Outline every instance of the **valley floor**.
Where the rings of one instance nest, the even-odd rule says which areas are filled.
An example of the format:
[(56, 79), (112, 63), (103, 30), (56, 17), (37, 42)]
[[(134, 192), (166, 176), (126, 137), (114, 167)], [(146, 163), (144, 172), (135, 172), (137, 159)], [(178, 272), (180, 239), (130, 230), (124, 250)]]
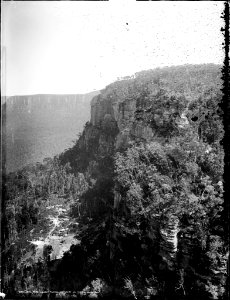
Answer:
[[(61, 259), (66, 251), (70, 249), (71, 245), (75, 245), (81, 242), (76, 237), (78, 230), (78, 222), (70, 216), (70, 212), (72, 201), (66, 196), (62, 196), (54, 194), (51, 194), (48, 199), (39, 199), (43, 202), (40, 207), (40, 212), (38, 218), (38, 223), (35, 225), (30, 225), (26, 230), (22, 232), (17, 240), (8, 247), (14, 247), (15, 257), (18, 256), (17, 265), (17, 270), (13, 270), (6, 279), (8, 282), (12, 280), (14, 281), (18, 296), (25, 295), (32, 292), (32, 294), (40, 294), (44, 290), (34, 286), (29, 277), (24, 274), (24, 270), (32, 270), (36, 264), (40, 262), (45, 265), (47, 260), (51, 261)], [(22, 283), (22, 278), (24, 277), (28, 279), (23, 280), (23, 286)]]
[(49, 200), (49, 206), (46, 207), (47, 212), (47, 216), (49, 220), (49, 231), (45, 235), (38, 238), (34, 239), (32, 233), (31, 235), (32, 241), (31, 239), (30, 243), (36, 246), (35, 251), (34, 257), (36, 262), (43, 257), (44, 245), (49, 246), (48, 245), (52, 247), (50, 257), (51, 260), (55, 259), (59, 259), (63, 256), (64, 252), (68, 251), (71, 245), (79, 243), (79, 241), (75, 237), (77, 231), (73, 232), (73, 228), (77, 227), (78, 223), (69, 216), (70, 206), (69, 201), (59, 197), (55, 196)]

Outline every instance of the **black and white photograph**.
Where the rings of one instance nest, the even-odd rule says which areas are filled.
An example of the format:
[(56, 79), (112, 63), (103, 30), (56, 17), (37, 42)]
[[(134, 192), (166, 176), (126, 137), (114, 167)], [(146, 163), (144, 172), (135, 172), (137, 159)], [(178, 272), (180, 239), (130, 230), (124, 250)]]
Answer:
[(111, 0), (107, 1), (1, 1), (1, 241), (1, 266), (0, 299), (65, 299), (190, 300), (227, 299), (229, 249), (227, 240), (224, 198), (225, 183), (224, 178), (225, 162), (223, 108), (220, 104), (224, 97), (225, 29), (224, 13), (228, 4), (223, 1), (154, 1)]

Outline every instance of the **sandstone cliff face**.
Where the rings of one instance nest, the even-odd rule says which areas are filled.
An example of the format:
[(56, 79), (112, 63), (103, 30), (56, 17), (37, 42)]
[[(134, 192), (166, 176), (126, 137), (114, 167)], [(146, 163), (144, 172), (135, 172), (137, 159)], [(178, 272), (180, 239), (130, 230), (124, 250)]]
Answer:
[[(131, 140), (150, 140), (154, 137), (154, 133), (153, 129), (148, 126), (145, 122), (136, 120), (135, 115), (137, 108), (137, 101), (135, 98), (131, 99), (118, 99), (120, 98), (114, 99), (111, 95), (105, 96), (103, 93), (102, 95), (95, 96), (91, 102), (91, 124), (97, 127), (101, 127), (105, 119), (109, 117), (115, 122), (119, 131), (115, 141), (115, 148), (118, 149), (122, 147), (126, 147)], [(145, 106), (143, 103), (143, 107)]]
[[(182, 66), (174, 68), (165, 68), (137, 73), (134, 77), (116, 82), (108, 86), (98, 95), (93, 98), (91, 102), (91, 125), (100, 127), (106, 115), (110, 115), (117, 124), (119, 131), (116, 141), (116, 148), (123, 146), (133, 139), (138, 139), (148, 141), (156, 137), (157, 133), (144, 120), (140, 121), (134, 116), (139, 109), (147, 109), (149, 104), (149, 99), (153, 100), (158, 98), (161, 89), (166, 90), (169, 96), (178, 97), (178, 95), (183, 95), (189, 101), (196, 99), (207, 87), (214, 88), (221, 85), (221, 76), (220, 69), (214, 65), (201, 65), (199, 66)], [(181, 118), (177, 119), (178, 127), (182, 128), (189, 124), (186, 115), (186, 108), (181, 114)], [(160, 125), (162, 120), (158, 116), (156, 111), (156, 121)], [(171, 79), (173, 69), (173, 81)]]

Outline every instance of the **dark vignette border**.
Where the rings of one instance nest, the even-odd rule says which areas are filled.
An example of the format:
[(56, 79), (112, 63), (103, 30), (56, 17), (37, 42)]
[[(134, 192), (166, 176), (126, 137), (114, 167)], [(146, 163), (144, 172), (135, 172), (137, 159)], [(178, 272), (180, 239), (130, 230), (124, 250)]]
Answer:
[[(39, 1), (39, 2), (43, 1), (47, 2), (54, 1), (67, 1), (65, 0), (2, 0), (2, 2), (7, 2), (12, 1), (16, 2), (19, 1), (30, 1), (34, 2)], [(66, 0), (69, 1), (75, 1), (73, 2), (80, 1), (88, 1), (86, 2), (91, 1), (110, 1), (108, 0)]]
[[(225, 227), (225, 245), (228, 249), (230, 240), (230, 191), (230, 121), (229, 123), (230, 115), (230, 105), (229, 62), (229, 40), (230, 42), (229, 33), (229, 21), (230, 7), (229, 0), (224, 3), (224, 9), (221, 16), (225, 22), (225, 27), (220, 28), (224, 37), (224, 41), (222, 44), (224, 52), (224, 60), (222, 70), (222, 75), (223, 85), (222, 89), (223, 95), (221, 102), (219, 104), (219, 112), (223, 117), (224, 136), (221, 143), (224, 148), (225, 155), (224, 160), (224, 173), (223, 177), (224, 185), (224, 206), (223, 215)], [(1, 122), (0, 145), (1, 149), (0, 158), (0, 229), (0, 280), (1, 278), (0, 287), (0, 292), (4, 284), (3, 280), (4, 266), (4, 254), (5, 238), (4, 234), (5, 216), (5, 200), (5, 167), (6, 155), (5, 146), (6, 141), (5, 137), (6, 107), (6, 102), (1, 102)], [(229, 256), (228, 258), (227, 273), (228, 275), (226, 284), (225, 299), (230, 299), (230, 288), (229, 290), (230, 282), (229, 276), (230, 267)], [(108, 0), (71, 0), (74, 1), (110, 1)], [(147, 0), (135, 0), (138, 1), (149, 1)], [(6, 2), (11, 0), (2, 0)], [(43, 2), (47, 0), (39, 0)], [(36, 1), (38, 0), (31, 0)]]
[[(229, 104), (230, 99), (229, 80), (229, 19), (230, 7), (229, 0), (227, 0), (224, 5), (224, 10), (221, 17), (225, 20), (225, 27), (220, 29), (223, 33), (224, 37), (224, 42), (222, 43), (225, 56), (224, 55), (224, 60), (222, 70), (222, 75), (223, 85), (222, 89), (223, 95), (222, 101), (218, 104), (223, 113), (223, 119), (224, 135), (221, 144), (223, 145), (225, 154), (224, 161), (224, 173), (223, 177), (224, 185), (224, 206), (223, 215), (225, 227), (225, 236), (226, 248), (228, 248), (230, 239), (229, 240), (230, 230), (230, 207), (229, 203), (230, 195), (230, 174), (229, 170), (230, 166), (230, 121), (229, 123), (230, 115), (230, 102)], [(229, 299), (230, 294), (229, 285), (230, 287), (229, 273), (230, 269), (229, 258), (228, 256), (227, 271), (227, 277), (226, 286), (225, 299)]]
[(6, 97), (1, 96), (1, 140), (0, 145), (1, 149), (0, 158), (0, 281), (0, 292), (1, 292), (4, 285), (3, 279), (4, 269), (5, 247), (5, 231), (4, 227), (6, 223), (5, 216), (5, 198), (6, 192), (5, 194), (6, 178), (5, 179), (6, 171)]

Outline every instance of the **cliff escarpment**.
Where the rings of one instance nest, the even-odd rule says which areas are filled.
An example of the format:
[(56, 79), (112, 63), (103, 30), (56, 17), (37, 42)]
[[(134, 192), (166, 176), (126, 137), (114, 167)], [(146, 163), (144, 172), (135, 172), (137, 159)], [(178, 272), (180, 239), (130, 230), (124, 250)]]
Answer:
[[(19, 188), (28, 191), (29, 199), (23, 204), (30, 212), (31, 199), (38, 195), (37, 201), (42, 202), (44, 207), (49, 200), (53, 214), (49, 219), (48, 234), (52, 233), (55, 237), (45, 236), (42, 242), (49, 240), (54, 249), (49, 248), (39, 248), (39, 254), (43, 259), (43, 268), (36, 262), (32, 263), (33, 267), (29, 270), (24, 265), (24, 281), (33, 283), (36, 288), (60, 291), (76, 291), (78, 295), (94, 297), (115, 296), (132, 299), (223, 299), (225, 291), (228, 251), (224, 236), (223, 215), (223, 161), (224, 153), (220, 144), (223, 134), (221, 114), (218, 104), (221, 99), (221, 71), (219, 66), (211, 65), (188, 65), (138, 72), (132, 78), (120, 80), (109, 85), (91, 100), (91, 120), (86, 123), (74, 146), (65, 151), (55, 160), (55, 164), (50, 162), (35, 169), (39, 181), (29, 173), (28, 181), (24, 181), (24, 174), (16, 175), (20, 180)], [(18, 215), (22, 218), (20, 211), (9, 209), (8, 219)], [(19, 225), (26, 231), (24, 218)], [(56, 207), (52, 205), (59, 201), (66, 201)], [(69, 244), (73, 234), (76, 241)], [(9, 195), (11, 203), (17, 199)], [(61, 242), (57, 246), (52, 239)], [(40, 275), (41, 280), (36, 277), (35, 273)]]
[[(108, 86), (91, 100), (91, 113), (90, 122), (87, 122), (84, 130), (75, 146), (63, 153), (62, 158), (67, 163), (69, 155), (72, 159), (72, 165), (74, 168), (74, 159), (81, 161), (82, 157), (78, 154), (77, 149), (82, 149), (86, 153), (88, 158), (96, 152), (106, 156), (106, 151), (110, 157), (113, 146), (115, 151), (125, 149), (134, 142), (145, 142), (158, 141), (163, 142), (174, 136), (179, 135), (185, 129), (192, 126), (197, 126), (199, 122), (193, 122), (194, 117), (201, 121), (202, 113), (198, 103), (210, 96), (209, 93), (220, 92), (221, 84), (221, 78), (220, 67), (213, 65), (204, 65), (192, 66), (187, 66), (175, 67), (159, 69), (137, 73), (132, 79), (118, 81)], [(190, 110), (189, 106), (196, 105), (196, 109)]]
[(45, 157), (51, 157), (60, 153), (73, 144), (75, 137), (77, 132), (81, 132), (86, 121), (90, 120), (90, 102), (93, 97), (99, 93), (96, 92), (79, 95), (56, 95), (48, 94), (5, 97), (7, 102), (3, 104), (2, 108), (5, 113), (5, 145), (6, 155), (5, 160), (7, 172), (16, 171), (30, 163), (34, 163), (42, 161)]

